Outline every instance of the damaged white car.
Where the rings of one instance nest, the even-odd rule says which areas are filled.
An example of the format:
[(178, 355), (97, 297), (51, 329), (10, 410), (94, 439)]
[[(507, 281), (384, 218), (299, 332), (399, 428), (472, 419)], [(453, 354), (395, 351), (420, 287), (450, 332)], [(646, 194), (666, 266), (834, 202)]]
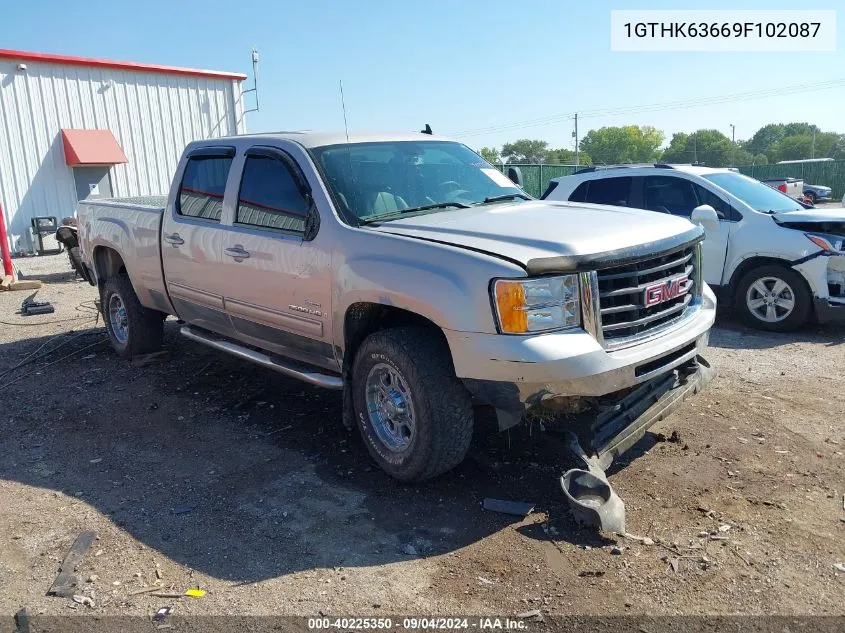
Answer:
[(845, 209), (820, 209), (808, 206), (758, 181), (731, 170), (689, 165), (636, 165), (587, 168), (573, 175), (553, 180), (543, 197), (547, 199), (627, 206), (687, 217), (704, 227), (707, 236), (702, 248), (704, 280), (716, 291), (722, 305), (732, 305), (749, 325), (773, 331), (792, 330), (811, 320), (821, 323), (836, 321), (845, 322)]

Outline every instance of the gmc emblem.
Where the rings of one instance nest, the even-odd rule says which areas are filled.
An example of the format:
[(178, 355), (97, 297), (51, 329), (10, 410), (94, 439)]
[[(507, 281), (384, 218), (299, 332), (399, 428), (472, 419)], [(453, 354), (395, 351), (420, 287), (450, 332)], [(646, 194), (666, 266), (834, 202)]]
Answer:
[(644, 291), (644, 301), (645, 307), (650, 307), (684, 295), (689, 292), (693, 283), (687, 274), (683, 274), (655, 284), (647, 287)]

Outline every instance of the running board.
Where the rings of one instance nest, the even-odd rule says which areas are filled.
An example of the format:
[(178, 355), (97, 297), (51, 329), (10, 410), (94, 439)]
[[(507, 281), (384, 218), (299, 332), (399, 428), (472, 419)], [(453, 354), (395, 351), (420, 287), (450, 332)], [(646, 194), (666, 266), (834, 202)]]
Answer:
[(220, 339), (208, 331), (187, 325), (180, 328), (180, 333), (188, 339), (254, 363), (283, 374), (323, 388), (334, 389), (340, 389), (344, 386), (341, 376), (321, 373), (309, 368), (305, 365), (255, 350), (227, 340)]

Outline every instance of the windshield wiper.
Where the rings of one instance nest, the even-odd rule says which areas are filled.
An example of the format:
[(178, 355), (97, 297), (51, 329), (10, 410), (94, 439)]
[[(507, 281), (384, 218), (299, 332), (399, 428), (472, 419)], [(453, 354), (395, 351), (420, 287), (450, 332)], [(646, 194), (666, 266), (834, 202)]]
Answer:
[(511, 194), (504, 194), (485, 198), (481, 204), (487, 204), (500, 201), (513, 200), (518, 198), (525, 200), (531, 200), (532, 198), (526, 194), (520, 193), (513, 193)]
[(437, 209), (451, 208), (452, 207), (464, 209), (470, 208), (470, 205), (462, 202), (444, 202), (408, 208), (389, 213), (360, 220), (360, 224), (368, 224), (397, 219), (406, 214), (423, 211)]

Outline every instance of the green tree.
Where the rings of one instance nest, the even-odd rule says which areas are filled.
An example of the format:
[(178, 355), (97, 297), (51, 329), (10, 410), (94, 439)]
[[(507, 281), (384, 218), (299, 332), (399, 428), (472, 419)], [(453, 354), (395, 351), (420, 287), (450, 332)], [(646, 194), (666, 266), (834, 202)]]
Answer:
[(734, 147), (730, 139), (718, 130), (699, 130), (691, 134), (678, 133), (674, 134), (669, 146), (662, 154), (661, 160), (666, 163), (690, 163), (696, 161), (710, 166), (721, 167), (727, 166), (734, 162)]
[(490, 147), (482, 147), (478, 152), (480, 156), (490, 163), (493, 164), (502, 162), (501, 157), (497, 149)]
[(754, 154), (743, 147), (739, 143), (733, 155), (733, 165), (754, 165), (767, 164), (768, 160), (765, 154)]
[[(548, 151), (548, 162), (554, 164), (575, 165), (575, 151), (565, 148), (560, 148), (558, 149), (553, 149)], [(588, 165), (592, 164), (592, 160), (590, 156), (584, 152), (579, 151), (578, 158), (578, 165)]]
[(785, 137), (784, 124), (769, 124), (762, 127), (744, 144), (744, 148), (753, 154), (768, 154), (773, 147), (781, 140)]
[[(812, 139), (813, 134), (816, 134), (818, 144), (818, 136), (823, 133), (816, 125), (804, 122), (795, 122), (786, 124), (768, 124), (760, 128), (745, 144), (745, 149), (755, 154), (766, 154), (770, 163), (779, 160), (794, 160), (790, 158), (779, 157), (785, 152), (791, 154), (801, 149), (803, 141), (791, 141), (782, 149), (779, 145), (788, 137), (798, 136), (802, 137), (808, 136)], [(827, 156), (816, 151), (816, 157), (822, 157)], [(808, 152), (806, 156), (799, 156), (798, 158), (808, 158), (812, 152)]]
[(593, 162), (606, 164), (621, 163), (649, 162), (657, 159), (659, 152), (659, 148), (665, 138), (663, 132), (651, 126), (639, 126), (630, 125), (622, 127), (604, 127), (597, 130), (591, 130), (585, 135), (580, 144), (580, 150), (590, 156)]
[(809, 158), (820, 158), (827, 157), (836, 158), (843, 146), (842, 138), (839, 134), (830, 132), (817, 132), (814, 139), (813, 134), (799, 134), (786, 136), (770, 149), (769, 154), (774, 162), (781, 160), (797, 160)]
[(517, 163), (528, 164), (543, 163), (547, 162), (548, 155), (547, 142), (542, 140), (520, 139), (514, 142), (504, 144), (502, 150), (501, 155), (509, 163)]

